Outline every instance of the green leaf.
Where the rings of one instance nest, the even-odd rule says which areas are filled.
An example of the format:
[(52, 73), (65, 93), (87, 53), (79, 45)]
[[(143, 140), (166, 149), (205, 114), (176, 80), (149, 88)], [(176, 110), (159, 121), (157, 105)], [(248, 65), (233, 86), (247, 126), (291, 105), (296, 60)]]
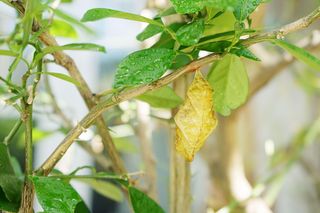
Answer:
[(5, 144), (1, 143), (0, 144), (0, 185), (9, 201), (19, 201), (20, 199), (20, 194), (22, 187), (22, 182), (15, 176), (15, 172), (13, 166), (12, 167), (11, 157), (9, 153), (8, 148)]
[(173, 8), (175, 7), (171, 7), (161, 12), (156, 16), (157, 18), (164, 17), (176, 14), (177, 13), (175, 9)]
[(18, 211), (20, 204), (21, 195), (22, 189), (22, 182), (16, 175), (14, 169), (12, 165), (11, 157), (8, 151), (8, 147), (4, 144), (0, 142), (0, 209), (7, 211), (15, 212)]
[(90, 213), (90, 211), (86, 204), (82, 201), (83, 202), (78, 203), (75, 209), (74, 213)]
[(0, 213), (1, 211), (2, 210), (10, 212), (18, 212), (20, 206), (20, 202), (15, 202), (17, 203), (11, 202), (9, 201), (5, 195), (5, 194), (1, 188), (0, 189)]
[(40, 0), (27, 0), (25, 6), (25, 13), (22, 20), (23, 31), (23, 35), (22, 42), (24, 47), (26, 46), (29, 40), (30, 34), (31, 36), (33, 21), (34, 19), (36, 14), (35, 13), (39, 4), (40, 5), (42, 4), (38, 1)]
[[(1, 174), (0, 179), (0, 185), (7, 199), (11, 202), (19, 202), (21, 197), (20, 196), (21, 191), (22, 187), (22, 182), (19, 178), (14, 175), (16, 174)], [(6, 162), (2, 162), (0, 163), (4, 163)]]
[(82, 202), (82, 200), (78, 193), (73, 189), (71, 185), (64, 181), (60, 179), (46, 177), (32, 176), (32, 180), (34, 184), (38, 200), (45, 212), (52, 213), (58, 212), (69, 213), (74, 213), (75, 209), (78, 204)]
[(153, 200), (145, 194), (139, 190), (134, 187), (131, 186), (127, 189), (129, 189), (129, 193), (131, 202), (135, 213), (165, 213), (165, 211)]
[(206, 0), (206, 6), (212, 7), (224, 10), (234, 10), (237, 6), (237, 4), (238, 0)]
[(11, 159), (11, 164), (13, 168), (14, 172), (17, 176), (23, 176), (23, 172), (18, 160), (16, 157), (11, 156), (10, 161)]
[(119, 65), (116, 72), (114, 85), (112, 87), (117, 88), (128, 86), (134, 86), (149, 83), (154, 81), (160, 78), (166, 71), (171, 65), (175, 56), (175, 52), (172, 50), (161, 48), (152, 48), (135, 52), (126, 57)]
[(171, 0), (172, 3), (174, 7), (177, 12), (183, 14), (190, 13), (194, 13), (199, 11), (203, 9), (204, 7), (205, 6), (217, 8), (223, 10), (234, 10), (238, 5), (238, 0)]
[(100, 194), (110, 199), (118, 202), (122, 202), (124, 199), (123, 194), (119, 188), (113, 184), (109, 182), (94, 179), (84, 178), (78, 178), (80, 179), (75, 179), (77, 180), (87, 184), (88, 185), (95, 191)]
[(191, 55), (183, 54), (179, 54), (175, 57), (174, 62), (171, 68), (171, 69), (175, 70), (180, 68), (180, 67), (184, 66), (188, 64), (192, 61), (192, 57)]
[(214, 91), (214, 95), (213, 97), (215, 109), (216, 111), (225, 116), (230, 115), (231, 110), (235, 109), (241, 105), (245, 102), (248, 94), (249, 84), (247, 73), (244, 65), (238, 56), (228, 54), (220, 61), (215, 64), (212, 69), (208, 75), (208, 80)]
[(106, 48), (100, 45), (89, 43), (71, 43), (73, 44), (69, 44), (60, 46), (51, 46), (43, 49), (43, 50), (42, 54), (46, 54), (53, 53), (57, 51), (70, 50), (82, 50), (91, 51), (106, 52)]
[(171, 69), (175, 70), (187, 65), (187, 64), (191, 63), (191, 62), (199, 57), (199, 51), (200, 50), (196, 49), (191, 52), (187, 54), (185, 53), (178, 53), (174, 60), (174, 62), (171, 68)]
[(203, 9), (205, 0), (171, 0), (171, 2), (173, 5), (176, 11), (181, 14), (194, 13), (199, 11)]
[(77, 81), (71, 77), (65, 74), (53, 72), (42, 72), (42, 74), (52, 75), (50, 76), (52, 76), (60, 79), (71, 83), (79, 87), (81, 87), (81, 84)]
[(103, 8), (95, 8), (87, 11), (82, 18), (81, 21), (84, 22), (94, 21), (106, 18), (116, 18), (125, 19), (133, 21), (143, 22), (147, 23), (152, 24), (163, 27), (164, 26), (160, 23), (154, 20), (138, 15), (130, 13), (119, 11), (111, 9)]
[(64, 21), (56, 19), (55, 18), (50, 28), (50, 33), (56, 36), (59, 36), (69, 38), (77, 38), (78, 36), (77, 32), (76, 31), (71, 24), (68, 23)]
[(264, 0), (238, 0), (234, 11), (234, 15), (238, 21), (244, 21), (263, 1)]
[[(136, 36), (137, 40), (142, 41), (143, 41), (151, 37), (152, 37), (157, 34), (163, 32), (163, 28), (155, 25), (149, 24), (141, 33)], [(159, 21), (157, 22), (162, 23), (161, 19), (159, 18), (154, 20)]]
[(242, 56), (243, 57), (256, 61), (261, 61), (258, 57), (253, 54), (249, 49), (241, 45), (237, 45), (239, 46), (234, 46), (230, 51), (230, 53), (232, 53), (240, 57)]
[(183, 26), (180, 28), (178, 30), (176, 34), (178, 40), (180, 44), (186, 46), (190, 46), (195, 44), (198, 43), (203, 34), (205, 28), (204, 25), (204, 21), (203, 19), (199, 19), (195, 21)]
[(0, 55), (8, 56), (17, 57), (18, 55), (18, 54), (12, 51), (8, 50), (0, 50)]
[(198, 49), (201, 50), (210, 51), (208, 52), (222, 53), (233, 43), (229, 41), (218, 41), (216, 42), (212, 42), (198, 46)]
[(11, 158), (9, 153), (8, 148), (4, 143), (0, 143), (0, 163), (1, 161), (0, 168), (0, 175), (5, 175), (3, 174), (9, 175), (7, 174), (14, 175), (14, 170), (11, 164), (10, 158)]
[[(172, 37), (168, 32), (163, 32), (160, 37), (159, 41), (155, 43), (152, 47), (153, 48), (162, 48), (173, 49), (175, 44), (175, 40)], [(170, 25), (169, 24), (168, 28), (173, 31), (175, 32), (184, 24), (180, 23), (174, 23)]]
[(168, 86), (165, 86), (161, 88), (154, 91), (148, 92), (144, 94), (137, 97), (137, 99), (148, 103), (153, 107), (160, 108), (174, 108), (180, 105), (183, 101), (181, 97), (176, 94), (172, 88)]
[(320, 59), (314, 56), (305, 50), (290, 43), (283, 41), (279, 40), (275, 40), (274, 43), (275, 44), (280, 47), (284, 49), (294, 56), (296, 58), (304, 63), (309, 66), (318, 71), (320, 71)]
[[(207, 51), (211, 52), (220, 53), (226, 52), (224, 51), (233, 43), (229, 41), (216, 41), (218, 42), (213, 42), (205, 44), (199, 46), (198, 49)], [(230, 51), (230, 53), (234, 54), (240, 57), (242, 57), (241, 56), (252, 60), (259, 61), (261, 60), (253, 54), (249, 49), (243, 46), (238, 44), (238, 45), (233, 46)]]

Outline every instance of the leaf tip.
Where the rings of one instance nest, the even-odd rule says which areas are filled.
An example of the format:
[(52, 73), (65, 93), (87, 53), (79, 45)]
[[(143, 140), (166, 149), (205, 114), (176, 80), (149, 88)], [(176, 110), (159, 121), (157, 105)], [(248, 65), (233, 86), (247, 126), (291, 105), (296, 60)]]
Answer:
[(104, 47), (102, 46), (98, 48), (98, 51), (105, 53), (107, 53), (107, 49)]
[(87, 16), (88, 11), (87, 11), (80, 20), (82, 22), (88, 22), (89, 20)]
[(86, 11), (82, 18), (79, 20), (82, 22), (87, 22), (94, 21), (98, 19), (99, 19), (99, 18), (95, 16), (95, 10), (97, 9), (88, 9), (90, 10)]

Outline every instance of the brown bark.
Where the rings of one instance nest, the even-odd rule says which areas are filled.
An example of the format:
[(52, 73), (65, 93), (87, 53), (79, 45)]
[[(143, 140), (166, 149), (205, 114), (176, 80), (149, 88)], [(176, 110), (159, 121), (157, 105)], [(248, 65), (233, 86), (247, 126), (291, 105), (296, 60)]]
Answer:
[(34, 193), (34, 188), (32, 183), (29, 179), (28, 181), (26, 176), (26, 181), (25, 181), (22, 195), (21, 208), (19, 209), (19, 213), (33, 213), (33, 209)]

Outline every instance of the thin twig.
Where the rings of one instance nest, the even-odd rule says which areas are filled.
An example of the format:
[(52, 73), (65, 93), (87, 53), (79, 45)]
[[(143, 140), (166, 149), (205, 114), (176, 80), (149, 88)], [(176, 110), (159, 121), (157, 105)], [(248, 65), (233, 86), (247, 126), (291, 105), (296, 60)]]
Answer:
[(19, 119), (15, 124), (12, 129), (9, 133), (4, 139), (3, 143), (6, 145), (8, 145), (13, 138), (16, 134), (20, 128), (22, 124), (22, 121), (19, 117)]
[(258, 43), (272, 39), (282, 39), (287, 35), (293, 32), (295, 32), (306, 28), (312, 24), (315, 21), (320, 18), (320, 7), (316, 9), (308, 15), (297, 20), (293, 22), (283, 26), (280, 28), (276, 30), (269, 32), (253, 36), (251, 39), (248, 39), (242, 42), (243, 45), (249, 46), (255, 43)]

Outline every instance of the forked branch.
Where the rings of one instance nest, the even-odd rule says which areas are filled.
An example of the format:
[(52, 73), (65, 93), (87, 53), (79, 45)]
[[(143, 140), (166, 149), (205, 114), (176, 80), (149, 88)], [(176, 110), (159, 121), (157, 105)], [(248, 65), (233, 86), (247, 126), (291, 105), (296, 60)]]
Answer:
[[(62, 142), (37, 171), (38, 174), (48, 175), (50, 172), (65, 153), (71, 145), (76, 138), (83, 132), (104, 112), (110, 108), (120, 103), (134, 98), (146, 92), (151, 91), (171, 83), (183, 75), (187, 73), (195, 70), (213, 62), (214, 61), (221, 59), (222, 55), (214, 53), (212, 54), (194, 61), (187, 65), (164, 77), (154, 82), (121, 92), (120, 94), (116, 94), (107, 100), (99, 103), (94, 107), (91, 110), (84, 118), (75, 128), (71, 130), (67, 136)], [(247, 46), (253, 45), (253, 44), (267, 40), (277, 38), (274, 32), (280, 32), (284, 35), (300, 30), (304, 28), (309, 25), (320, 17), (320, 7), (319, 7), (309, 15), (283, 27), (278, 30), (269, 33), (265, 33), (243, 40), (242, 43)]]

